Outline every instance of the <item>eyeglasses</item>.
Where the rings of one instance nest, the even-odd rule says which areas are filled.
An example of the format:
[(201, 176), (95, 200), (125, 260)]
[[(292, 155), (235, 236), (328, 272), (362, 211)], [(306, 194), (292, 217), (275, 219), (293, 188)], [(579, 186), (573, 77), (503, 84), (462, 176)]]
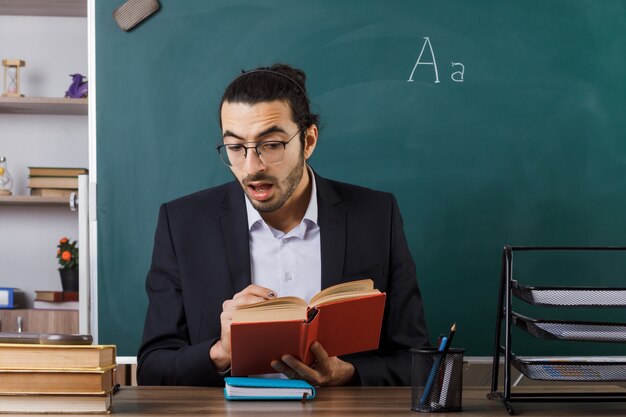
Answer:
[(223, 144), (216, 147), (224, 163), (229, 166), (239, 167), (244, 164), (248, 153), (248, 149), (254, 149), (261, 162), (265, 165), (272, 165), (277, 164), (283, 161), (285, 154), (286, 146), (302, 131), (302, 127), (292, 136), (287, 141), (277, 140), (266, 140), (256, 143), (252, 146), (245, 146), (252, 142), (233, 144)]

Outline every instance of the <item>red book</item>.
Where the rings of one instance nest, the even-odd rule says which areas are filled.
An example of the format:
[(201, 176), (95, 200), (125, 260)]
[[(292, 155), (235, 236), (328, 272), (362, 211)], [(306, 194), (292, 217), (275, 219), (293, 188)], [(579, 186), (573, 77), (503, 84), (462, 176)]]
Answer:
[(40, 301), (56, 302), (73, 301), (78, 301), (78, 292), (68, 291), (46, 291), (36, 290), (35, 293), (35, 300)]
[(310, 306), (297, 297), (284, 297), (242, 307), (235, 312), (231, 329), (231, 375), (237, 376), (277, 372), (270, 365), (273, 360), (279, 360), (283, 354), (290, 354), (310, 366), (314, 361), (314, 356), (309, 347), (317, 340), (331, 356), (335, 356), (377, 349), (380, 337), (386, 294), (374, 289), (372, 280), (361, 280), (336, 285), (321, 292), (311, 299)]

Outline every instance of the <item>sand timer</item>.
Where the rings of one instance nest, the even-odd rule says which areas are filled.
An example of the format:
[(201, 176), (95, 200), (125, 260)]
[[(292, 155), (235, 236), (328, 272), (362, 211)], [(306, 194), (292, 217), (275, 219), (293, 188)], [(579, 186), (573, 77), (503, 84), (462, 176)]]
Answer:
[(24, 97), (20, 92), (20, 68), (25, 66), (25, 61), (16, 59), (6, 59), (1, 62), (4, 68), (4, 90), (2, 96), (9, 97)]

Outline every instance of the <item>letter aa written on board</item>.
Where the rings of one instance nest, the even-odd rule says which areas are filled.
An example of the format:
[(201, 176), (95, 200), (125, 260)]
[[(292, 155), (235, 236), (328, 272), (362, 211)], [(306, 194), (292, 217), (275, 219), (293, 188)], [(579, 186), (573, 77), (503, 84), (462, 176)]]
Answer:
[[(434, 51), (429, 37), (424, 37), (424, 42), (418, 57), (409, 77), (408, 82), (414, 82), (413, 77), (419, 65), (432, 65), (434, 70), (434, 77), (435, 75), (434, 83), (436, 84), (440, 83), (438, 69), (437, 65)], [(464, 77), (465, 67), (463, 63), (457, 62), (452, 62), (452, 67), (460, 66), (461, 69), (452, 73), (450, 77), (452, 81), (457, 82), (464, 82)], [(422, 57), (427, 46), (428, 46), (430, 54), (431, 60), (426, 62), (426, 60), (422, 61)]]

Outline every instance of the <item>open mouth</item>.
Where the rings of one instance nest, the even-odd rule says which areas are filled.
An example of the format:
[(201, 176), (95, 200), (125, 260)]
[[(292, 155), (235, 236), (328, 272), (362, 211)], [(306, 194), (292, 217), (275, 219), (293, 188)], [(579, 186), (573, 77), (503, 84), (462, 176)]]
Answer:
[(258, 201), (264, 201), (270, 198), (272, 194), (273, 188), (273, 184), (269, 183), (259, 182), (255, 182), (253, 183), (248, 183), (247, 188), (249, 192), (250, 197)]

